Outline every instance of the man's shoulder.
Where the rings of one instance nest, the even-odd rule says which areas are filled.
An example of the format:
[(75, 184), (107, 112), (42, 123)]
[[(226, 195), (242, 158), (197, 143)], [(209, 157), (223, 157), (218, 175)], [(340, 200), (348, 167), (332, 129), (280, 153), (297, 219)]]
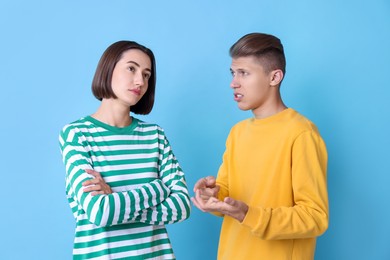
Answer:
[(249, 122), (253, 119), (251, 118), (248, 118), (244, 119), (234, 124), (231, 128), (231, 130), (238, 129), (244, 127), (249, 124), (251, 123)]
[(245, 119), (238, 122), (231, 128), (231, 132), (240, 132), (241, 130), (248, 129), (257, 128), (264, 129), (275, 128), (275, 133), (280, 132), (277, 130), (288, 130), (291, 134), (295, 135), (307, 131), (313, 131), (318, 132), (316, 125), (309, 119), (305, 116), (291, 107), (285, 110), (268, 118), (263, 119), (259, 120), (258, 119), (250, 118)]
[(316, 126), (312, 121), (302, 114), (297, 111), (293, 109), (291, 109), (291, 116), (289, 121), (288, 122), (291, 128), (296, 128), (297, 130), (304, 131), (317, 131), (317, 127)]

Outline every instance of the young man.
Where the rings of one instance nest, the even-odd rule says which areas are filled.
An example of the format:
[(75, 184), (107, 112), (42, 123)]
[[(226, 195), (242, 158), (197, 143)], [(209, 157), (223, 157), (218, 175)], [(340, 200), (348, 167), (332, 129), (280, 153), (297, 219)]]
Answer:
[(285, 59), (283, 47), (279, 39), (271, 35), (259, 33), (252, 33), (241, 38), (229, 49), (232, 58), (231, 71), (233, 78), (231, 86), (234, 92), (234, 99), (241, 110), (251, 110), (254, 116), (235, 125), (231, 130), (226, 142), (226, 148), (217, 178), (209, 176), (199, 180), (194, 187), (195, 195), (192, 199), (194, 205), (204, 212), (210, 212), (224, 217), (219, 242), (218, 259), (288, 259), (305, 260), (314, 258), (316, 237), (324, 233), (328, 226), (328, 201), (326, 177), (327, 153), (325, 145), (315, 125), (303, 116), (283, 103), (280, 93), (280, 86), (285, 73)]

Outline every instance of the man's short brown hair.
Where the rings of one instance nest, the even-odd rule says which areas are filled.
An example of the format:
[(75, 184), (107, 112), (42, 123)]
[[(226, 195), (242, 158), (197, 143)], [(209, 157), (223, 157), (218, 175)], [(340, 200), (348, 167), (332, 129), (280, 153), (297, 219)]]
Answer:
[(285, 74), (286, 61), (285, 58), (284, 49), (280, 39), (272, 35), (261, 33), (252, 33), (245, 35), (241, 38), (231, 47), (229, 52), (231, 57), (235, 58), (253, 56), (258, 59), (267, 74), (273, 70), (280, 69)]

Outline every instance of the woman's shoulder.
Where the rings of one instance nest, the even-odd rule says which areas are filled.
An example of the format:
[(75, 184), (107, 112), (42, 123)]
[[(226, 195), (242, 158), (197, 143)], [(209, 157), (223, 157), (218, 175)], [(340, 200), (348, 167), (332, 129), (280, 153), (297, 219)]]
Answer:
[(159, 125), (158, 124), (144, 121), (137, 118), (133, 118), (133, 120), (135, 120), (137, 124), (137, 130), (140, 131), (146, 132), (153, 131), (164, 132), (163, 128)]
[(63, 126), (61, 130), (61, 134), (65, 134), (70, 132), (73, 131), (79, 131), (82, 129), (88, 128), (89, 125), (91, 125), (91, 123), (88, 119), (88, 116), (84, 116), (86, 117), (82, 117)]

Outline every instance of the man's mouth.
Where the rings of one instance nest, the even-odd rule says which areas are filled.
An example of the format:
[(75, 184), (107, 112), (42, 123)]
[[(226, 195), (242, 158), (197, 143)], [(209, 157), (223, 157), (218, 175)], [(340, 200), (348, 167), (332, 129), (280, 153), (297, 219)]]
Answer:
[(236, 101), (240, 101), (243, 97), (243, 95), (239, 93), (234, 93), (234, 100)]

